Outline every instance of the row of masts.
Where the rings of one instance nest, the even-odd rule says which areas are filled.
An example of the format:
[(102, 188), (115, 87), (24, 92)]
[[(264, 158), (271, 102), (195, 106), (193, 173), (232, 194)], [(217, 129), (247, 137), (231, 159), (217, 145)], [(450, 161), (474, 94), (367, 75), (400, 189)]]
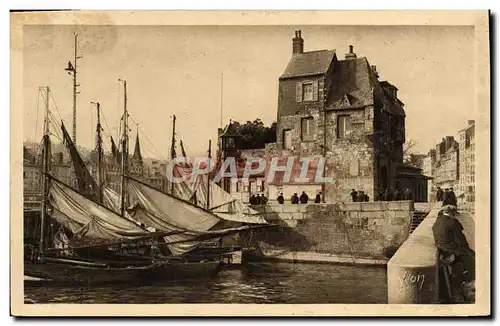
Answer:
[[(49, 124), (49, 102), (50, 88), (45, 86), (46, 95), (45, 100), (44, 130), (43, 143), (42, 182), (43, 194), (41, 220), (40, 255), (43, 256), (45, 219), (48, 196), (48, 184), (50, 159)], [(119, 79), (123, 84), (124, 88), (123, 125), (120, 186), (120, 215), (124, 217), (126, 202), (126, 184), (127, 180), (125, 176), (128, 168), (128, 130), (127, 91), (127, 80)], [(78, 34), (74, 33), (74, 54), (73, 63), (69, 61), (68, 66), (65, 70), (73, 77), (73, 91), (72, 140), (75, 146), (77, 141), (76, 134), (76, 129), (77, 95), (80, 93), (78, 89), (77, 74), (78, 59), (83, 58), (78, 53)], [(100, 102), (90, 102), (96, 106), (97, 115), (96, 138), (97, 162), (97, 173), (98, 197), (99, 203), (102, 203), (103, 197), (103, 166), (102, 161), (103, 157), (102, 134), (101, 135), (102, 127), (100, 121)], [(176, 140), (176, 118), (174, 114), (172, 124), (172, 130), (171, 155), (170, 159), (174, 159)], [(207, 178), (206, 201), (206, 209), (210, 209), (210, 184), (211, 178), (209, 173)], [(209, 139), (208, 160), (208, 168), (210, 172), (211, 153), (211, 139)], [(222, 122), (223, 74), (221, 77), (221, 125)], [(174, 196), (174, 183), (170, 181), (170, 194)]]

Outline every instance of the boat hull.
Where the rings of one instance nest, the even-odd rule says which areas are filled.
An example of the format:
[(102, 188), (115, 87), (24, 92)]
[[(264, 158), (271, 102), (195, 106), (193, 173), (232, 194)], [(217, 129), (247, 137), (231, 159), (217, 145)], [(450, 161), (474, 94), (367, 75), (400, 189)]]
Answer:
[(147, 281), (157, 265), (152, 265), (136, 267), (113, 268), (107, 267), (83, 266), (60, 262), (39, 262), (24, 261), (24, 275), (28, 277), (44, 279), (53, 283), (88, 284), (96, 284), (126, 283)]

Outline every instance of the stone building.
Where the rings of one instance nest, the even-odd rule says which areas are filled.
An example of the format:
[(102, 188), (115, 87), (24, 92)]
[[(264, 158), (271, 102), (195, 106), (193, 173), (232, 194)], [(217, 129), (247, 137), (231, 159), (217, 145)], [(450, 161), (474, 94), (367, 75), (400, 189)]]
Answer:
[(446, 136), (441, 142), (436, 145), (436, 153), (434, 179), (434, 184), (436, 187), (447, 188), (453, 187), (455, 191), (459, 181), (460, 168), (459, 170), (459, 145), (453, 136)]
[[(375, 66), (370, 65), (366, 57), (358, 57), (352, 45), (343, 58), (338, 58), (336, 50), (304, 51), (304, 40), (301, 35), (301, 31), (297, 31), (292, 41), (292, 56), (279, 80), (277, 120), (277, 143), (267, 144), (263, 155), (267, 158), (274, 157), (312, 157), (325, 159), (325, 177), (332, 177), (334, 182), (314, 184), (310, 182), (302, 184), (281, 182), (279, 178), (268, 184), (270, 198), (279, 191), (283, 191), (308, 188), (310, 198), (320, 189), (326, 202), (348, 201), (350, 189), (362, 190), (372, 198), (386, 189), (404, 186), (411, 188), (413, 194), (420, 193), (417, 189), (426, 187), (427, 179), (419, 171), (403, 165), (403, 145), (405, 141), (405, 114), (403, 102), (398, 99), (398, 88), (388, 81), (382, 81)], [(426, 195), (416, 200), (426, 201)]]
[(435, 149), (431, 149), (426, 157), (423, 159), (422, 164), (422, 168), (423, 174), (430, 177), (428, 183), (428, 201), (431, 202), (436, 200), (436, 193), (437, 189), (434, 182), (436, 157), (436, 151)]
[(475, 202), (475, 129), (475, 120), (469, 120), (467, 127), (459, 131), (459, 178), (458, 189), (460, 192), (459, 200), (463, 202)]

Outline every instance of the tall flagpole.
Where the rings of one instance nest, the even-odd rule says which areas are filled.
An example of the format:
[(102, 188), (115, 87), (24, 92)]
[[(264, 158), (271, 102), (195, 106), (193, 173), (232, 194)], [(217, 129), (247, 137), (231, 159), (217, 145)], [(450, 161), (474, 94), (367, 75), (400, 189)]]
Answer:
[(211, 163), (211, 139), (209, 139), (208, 159), (208, 169), (209, 173), (207, 175), (207, 192), (206, 209), (209, 210), (210, 208), (210, 185), (211, 177), (210, 179), (211, 171), (210, 173)]

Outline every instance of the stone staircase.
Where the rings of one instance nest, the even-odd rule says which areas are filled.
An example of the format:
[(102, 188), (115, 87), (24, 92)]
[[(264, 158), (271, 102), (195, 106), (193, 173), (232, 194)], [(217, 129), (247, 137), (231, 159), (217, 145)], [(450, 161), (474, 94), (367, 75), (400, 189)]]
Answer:
[(430, 210), (416, 210), (413, 212), (410, 229), (410, 235), (416, 229), (425, 218), (428, 214)]

